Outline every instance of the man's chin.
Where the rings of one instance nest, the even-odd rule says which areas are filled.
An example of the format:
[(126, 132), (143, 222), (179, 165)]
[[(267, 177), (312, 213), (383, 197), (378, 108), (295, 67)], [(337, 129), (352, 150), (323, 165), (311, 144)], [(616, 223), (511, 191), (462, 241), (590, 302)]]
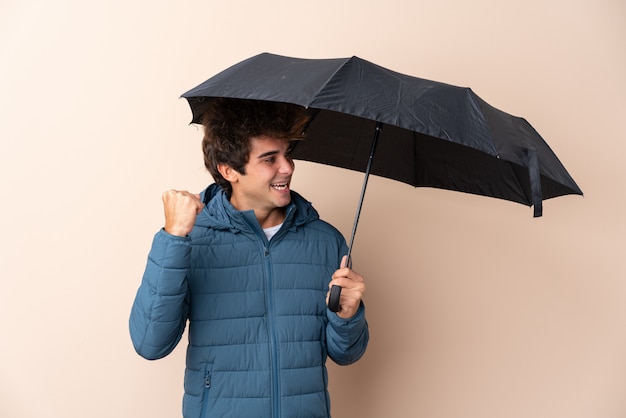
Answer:
[(277, 207), (282, 208), (284, 208), (290, 204), (292, 199), (290, 194), (287, 194), (289, 195), (283, 197), (277, 201)]

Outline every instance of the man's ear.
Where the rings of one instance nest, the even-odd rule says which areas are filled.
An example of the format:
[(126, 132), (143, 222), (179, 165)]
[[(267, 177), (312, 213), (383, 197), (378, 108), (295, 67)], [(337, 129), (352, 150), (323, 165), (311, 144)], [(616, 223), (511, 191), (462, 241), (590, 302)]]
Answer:
[(238, 175), (239, 173), (235, 170), (229, 165), (227, 164), (221, 163), (217, 165), (217, 168), (219, 172), (227, 181), (232, 183), (237, 181)]

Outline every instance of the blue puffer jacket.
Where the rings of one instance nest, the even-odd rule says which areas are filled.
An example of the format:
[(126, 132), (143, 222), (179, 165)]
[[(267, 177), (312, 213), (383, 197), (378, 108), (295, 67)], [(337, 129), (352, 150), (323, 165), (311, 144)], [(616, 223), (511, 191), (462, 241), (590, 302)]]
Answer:
[(277, 234), (268, 242), (252, 211), (238, 212), (217, 185), (211, 185), (202, 195), (208, 203), (198, 217), (189, 237), (175, 237), (162, 230), (155, 235), (144, 276), (131, 311), (130, 333), (136, 351), (145, 358), (158, 359), (170, 353), (178, 343), (189, 319), (189, 340), (184, 385), (183, 414), (185, 418), (224, 417), (330, 417), (330, 409), (325, 362), (328, 356), (341, 365), (353, 363), (364, 354), (369, 336), (363, 305), (352, 319), (343, 320), (326, 308), (325, 299), (330, 279), (347, 250), (344, 238), (334, 227), (321, 220), (311, 204), (294, 192), (283, 225)]

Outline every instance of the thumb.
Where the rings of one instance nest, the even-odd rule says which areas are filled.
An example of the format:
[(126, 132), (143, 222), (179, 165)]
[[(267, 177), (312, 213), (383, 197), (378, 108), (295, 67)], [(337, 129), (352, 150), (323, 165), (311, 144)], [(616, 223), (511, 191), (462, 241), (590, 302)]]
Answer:
[(197, 198), (196, 207), (196, 211), (198, 215), (204, 208), (204, 203), (202, 202), (200, 194), (195, 194), (193, 195)]
[(340, 265), (340, 268), (344, 268), (347, 267), (347, 263), (348, 257), (347, 255), (344, 255), (342, 258)]

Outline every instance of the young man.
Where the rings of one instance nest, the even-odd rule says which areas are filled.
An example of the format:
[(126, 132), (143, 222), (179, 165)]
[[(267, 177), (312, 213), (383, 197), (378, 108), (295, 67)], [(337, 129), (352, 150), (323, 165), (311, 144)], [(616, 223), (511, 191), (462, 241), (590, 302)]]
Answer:
[[(340, 365), (352, 364), (364, 354), (369, 337), (362, 299), (365, 286), (361, 276), (345, 266), (347, 249), (344, 238), (333, 226), (321, 220), (312, 205), (289, 187), (295, 166), (288, 152), (295, 139), (300, 139), (307, 120), (301, 107), (275, 103), (222, 99), (215, 99), (208, 102), (203, 122), (205, 133), (203, 141), (205, 164), (216, 182), (199, 195), (171, 190), (163, 194), (165, 226), (155, 235), (144, 275), (131, 311), (130, 333), (136, 351), (145, 358), (158, 359), (170, 353), (178, 343), (189, 320), (189, 341), (184, 385), (183, 414), (186, 418), (223, 417), (330, 417), (330, 409), (325, 362), (328, 356)], [(333, 313), (326, 307), (329, 285), (343, 286), (339, 312)]]

